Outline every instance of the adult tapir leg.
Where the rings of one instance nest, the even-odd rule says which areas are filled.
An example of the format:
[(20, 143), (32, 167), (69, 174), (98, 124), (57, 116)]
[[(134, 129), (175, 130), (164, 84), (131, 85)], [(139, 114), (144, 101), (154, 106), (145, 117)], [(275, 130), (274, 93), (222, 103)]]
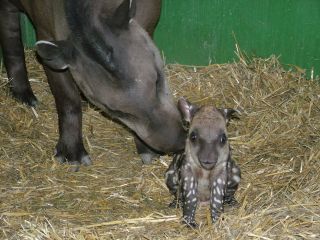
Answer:
[(54, 96), (59, 120), (59, 140), (56, 149), (56, 157), (61, 162), (67, 162), (73, 164), (91, 165), (91, 161), (83, 145), (82, 130), (82, 120), (81, 99), (79, 91), (72, 79), (72, 77), (69, 71), (57, 72), (45, 67), (45, 71), (49, 82), (50, 88)]
[(36, 106), (37, 100), (32, 91), (28, 78), (26, 69), (25, 62), (24, 50), (21, 38), (19, 12), (18, 8), (13, 5), (10, 1), (6, 0), (0, 0), (0, 44), (2, 48), (4, 64), (6, 68), (9, 81), (10, 81), (10, 89), (14, 97), (22, 102), (31, 106)]

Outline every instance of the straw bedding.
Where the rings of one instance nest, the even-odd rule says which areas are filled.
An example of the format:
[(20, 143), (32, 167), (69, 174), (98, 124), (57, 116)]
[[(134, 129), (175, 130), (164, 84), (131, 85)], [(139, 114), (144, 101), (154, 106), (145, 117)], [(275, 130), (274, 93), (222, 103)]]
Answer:
[(26, 52), (30, 81), (41, 104), (34, 110), (13, 101), (8, 92), (6, 75), (2, 68), (0, 84), (0, 170), (0, 239), (204, 239), (320, 239), (320, 227), (320, 85), (315, 81), (306, 79), (300, 69), (284, 70), (275, 56), (265, 59), (247, 59), (238, 52), (239, 59), (236, 63), (216, 65), (198, 68), (188, 66), (168, 65), (166, 69), (167, 77), (175, 97), (184, 96), (196, 104), (213, 104), (219, 107), (231, 107), (241, 111), (240, 119), (229, 124), (229, 136), (233, 150), (233, 157), (242, 169), (242, 181), (236, 196), (240, 204), (238, 208), (226, 208), (222, 217), (216, 224), (211, 224), (208, 209), (204, 207), (197, 211), (197, 218), (200, 228), (195, 230), (188, 229), (180, 224), (181, 210), (167, 208), (172, 198), (164, 184), (164, 172), (172, 157), (165, 156), (150, 166), (142, 165), (134, 146), (132, 137), (126, 129), (104, 117), (87, 103), (83, 101), (84, 129), (84, 142), (95, 164), (89, 167), (81, 167), (80, 172), (71, 172), (69, 166), (57, 163), (53, 156), (53, 149), (58, 137), (56, 112), (43, 70), (36, 61), (32, 52)]

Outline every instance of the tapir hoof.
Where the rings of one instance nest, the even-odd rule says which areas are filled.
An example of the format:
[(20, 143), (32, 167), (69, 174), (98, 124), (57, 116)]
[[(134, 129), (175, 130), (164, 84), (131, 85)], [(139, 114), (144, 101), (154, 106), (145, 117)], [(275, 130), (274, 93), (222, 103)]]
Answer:
[(174, 199), (168, 206), (170, 208), (181, 208), (182, 206), (182, 204), (180, 200), (178, 200)]
[(25, 104), (32, 107), (36, 107), (36, 106), (38, 102), (37, 98), (35, 96), (32, 91), (32, 90), (29, 90), (29, 89), (22, 92), (13, 91), (13, 90), (11, 91), (14, 98), (23, 103), (24, 104)]
[(188, 227), (192, 229), (195, 229), (199, 227), (199, 226), (195, 221), (193, 218), (192, 220), (185, 218), (183, 218), (182, 221), (183, 225), (184, 224)]
[(58, 152), (56, 148), (54, 152), (55, 157), (59, 163), (66, 163), (72, 165), (73, 165), (78, 168), (74, 171), (78, 171), (80, 165), (87, 166), (92, 165), (92, 161), (89, 155), (85, 154), (80, 157), (80, 159), (70, 159), (63, 154), (59, 153)]
[(226, 204), (230, 206), (237, 207), (239, 206), (239, 204), (237, 200), (233, 197), (225, 197), (224, 200), (224, 204)]
[(159, 159), (160, 155), (155, 153), (144, 153), (140, 154), (141, 159), (143, 164), (147, 164), (147, 165), (152, 163), (154, 161), (158, 159)]

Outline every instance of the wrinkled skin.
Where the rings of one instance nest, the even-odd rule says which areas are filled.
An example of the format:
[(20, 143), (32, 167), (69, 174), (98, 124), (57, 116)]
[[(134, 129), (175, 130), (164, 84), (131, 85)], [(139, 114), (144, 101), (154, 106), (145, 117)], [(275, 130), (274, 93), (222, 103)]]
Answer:
[(35, 106), (37, 101), (28, 82), (19, 30), (19, 11), (26, 12), (35, 26), (38, 41), (36, 47), (46, 72), (51, 90), (55, 99), (59, 120), (59, 139), (56, 149), (56, 157), (62, 162), (66, 161), (77, 164), (81, 163), (87, 165), (91, 162), (83, 145), (82, 134), (82, 120), (80, 91), (91, 102), (113, 118), (117, 119), (131, 129), (135, 135), (138, 153), (144, 156), (144, 162), (149, 162), (151, 158), (159, 153), (168, 153), (183, 150), (185, 134), (181, 126), (179, 113), (173, 102), (164, 74), (162, 61), (160, 55), (151, 38), (160, 14), (161, 0), (112, 0), (108, 1), (100, 0), (91, 1), (87, 0), (0, 0), (0, 43), (3, 49), (4, 61), (11, 83), (11, 90), (14, 97), (29, 105)]

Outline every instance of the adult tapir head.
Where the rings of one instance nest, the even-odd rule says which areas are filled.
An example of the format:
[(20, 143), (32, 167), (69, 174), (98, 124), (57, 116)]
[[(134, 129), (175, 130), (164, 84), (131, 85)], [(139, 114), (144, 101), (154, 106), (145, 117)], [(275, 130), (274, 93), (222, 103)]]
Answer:
[(161, 152), (174, 152), (183, 149), (184, 145), (185, 134), (181, 126), (179, 113), (173, 101), (165, 79), (163, 63), (159, 53), (152, 40), (143, 28), (133, 19), (136, 7), (135, 1), (124, 0), (115, 10), (110, 11), (109, 6), (105, 6), (108, 1), (66, 0), (66, 15), (71, 33), (67, 41), (38, 41), (36, 45), (37, 51), (44, 64), (55, 70), (62, 71), (69, 70), (80, 89), (91, 102), (112, 117), (119, 120), (131, 129), (150, 147)]

